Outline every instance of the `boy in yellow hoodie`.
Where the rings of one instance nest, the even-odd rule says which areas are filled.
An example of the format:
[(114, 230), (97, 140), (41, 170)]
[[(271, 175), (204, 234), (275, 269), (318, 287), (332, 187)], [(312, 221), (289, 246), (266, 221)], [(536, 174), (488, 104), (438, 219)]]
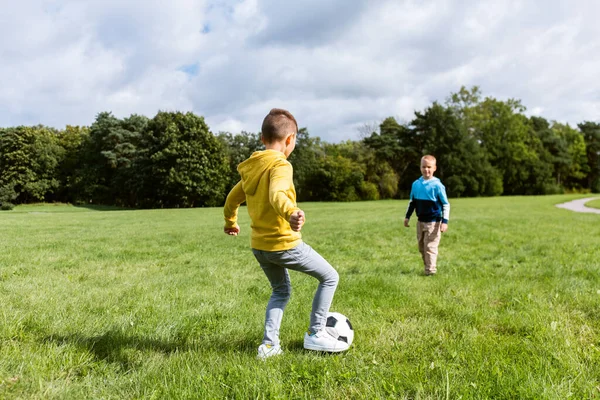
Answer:
[(224, 208), (225, 225), (224, 233), (236, 236), (240, 231), (237, 221), (238, 208), (245, 200), (251, 221), (251, 246), (255, 257), (269, 280), (272, 290), (266, 311), (264, 336), (258, 351), (258, 357), (262, 359), (284, 353), (280, 347), (279, 332), (283, 313), (291, 294), (291, 284), (288, 270), (303, 272), (318, 279), (319, 283), (313, 299), (309, 330), (304, 336), (304, 348), (317, 351), (338, 352), (348, 350), (348, 344), (333, 337), (325, 331), (326, 318), (339, 280), (338, 272), (321, 256), (301, 239), (300, 231), (305, 221), (305, 213), (297, 206), (292, 166), (287, 159), (295, 148), (298, 125), (292, 114), (284, 109), (272, 109), (263, 121), (261, 139), (267, 149), (255, 152), (237, 167), (242, 178), (229, 193)]

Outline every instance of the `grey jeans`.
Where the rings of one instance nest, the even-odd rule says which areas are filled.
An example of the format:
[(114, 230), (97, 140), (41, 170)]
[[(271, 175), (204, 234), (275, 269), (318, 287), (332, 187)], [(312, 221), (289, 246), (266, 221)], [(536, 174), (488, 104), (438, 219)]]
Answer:
[(279, 331), (284, 310), (291, 296), (291, 284), (288, 269), (305, 273), (319, 280), (319, 284), (313, 299), (309, 328), (311, 332), (316, 332), (324, 328), (327, 314), (331, 305), (339, 280), (339, 276), (336, 270), (320, 255), (308, 245), (303, 242), (290, 250), (272, 252), (252, 249), (253, 253), (271, 284), (272, 293), (267, 306), (265, 320), (265, 330), (262, 344), (279, 345)]

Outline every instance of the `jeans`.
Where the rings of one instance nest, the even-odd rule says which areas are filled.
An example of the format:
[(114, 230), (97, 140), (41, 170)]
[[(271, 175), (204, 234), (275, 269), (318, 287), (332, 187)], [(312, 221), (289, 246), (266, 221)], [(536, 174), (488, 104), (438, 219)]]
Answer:
[(267, 306), (265, 320), (265, 330), (262, 344), (279, 345), (279, 332), (284, 310), (291, 296), (291, 284), (288, 270), (293, 270), (305, 273), (318, 279), (319, 283), (313, 299), (309, 328), (311, 332), (316, 332), (324, 328), (327, 314), (331, 305), (339, 280), (339, 276), (337, 272), (327, 261), (308, 245), (303, 242), (290, 250), (272, 252), (252, 249), (253, 253), (271, 284), (272, 293)]

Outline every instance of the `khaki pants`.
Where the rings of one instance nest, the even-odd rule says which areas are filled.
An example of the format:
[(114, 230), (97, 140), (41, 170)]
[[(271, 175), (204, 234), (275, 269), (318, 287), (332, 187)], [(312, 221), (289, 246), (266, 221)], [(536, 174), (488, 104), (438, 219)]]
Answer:
[(424, 264), (425, 274), (433, 274), (437, 272), (436, 264), (438, 252), (438, 247), (441, 237), (440, 226), (441, 228), (441, 222), (417, 222), (417, 235), (418, 245)]

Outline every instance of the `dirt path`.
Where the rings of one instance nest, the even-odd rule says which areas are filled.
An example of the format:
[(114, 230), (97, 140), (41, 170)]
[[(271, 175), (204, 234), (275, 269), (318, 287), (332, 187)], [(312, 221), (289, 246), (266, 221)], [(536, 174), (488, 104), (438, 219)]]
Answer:
[(557, 207), (566, 209), (577, 212), (591, 213), (595, 213), (600, 214), (600, 209), (586, 207), (584, 204), (592, 200), (598, 199), (598, 197), (593, 197), (591, 198), (586, 198), (572, 201), (556, 205)]

